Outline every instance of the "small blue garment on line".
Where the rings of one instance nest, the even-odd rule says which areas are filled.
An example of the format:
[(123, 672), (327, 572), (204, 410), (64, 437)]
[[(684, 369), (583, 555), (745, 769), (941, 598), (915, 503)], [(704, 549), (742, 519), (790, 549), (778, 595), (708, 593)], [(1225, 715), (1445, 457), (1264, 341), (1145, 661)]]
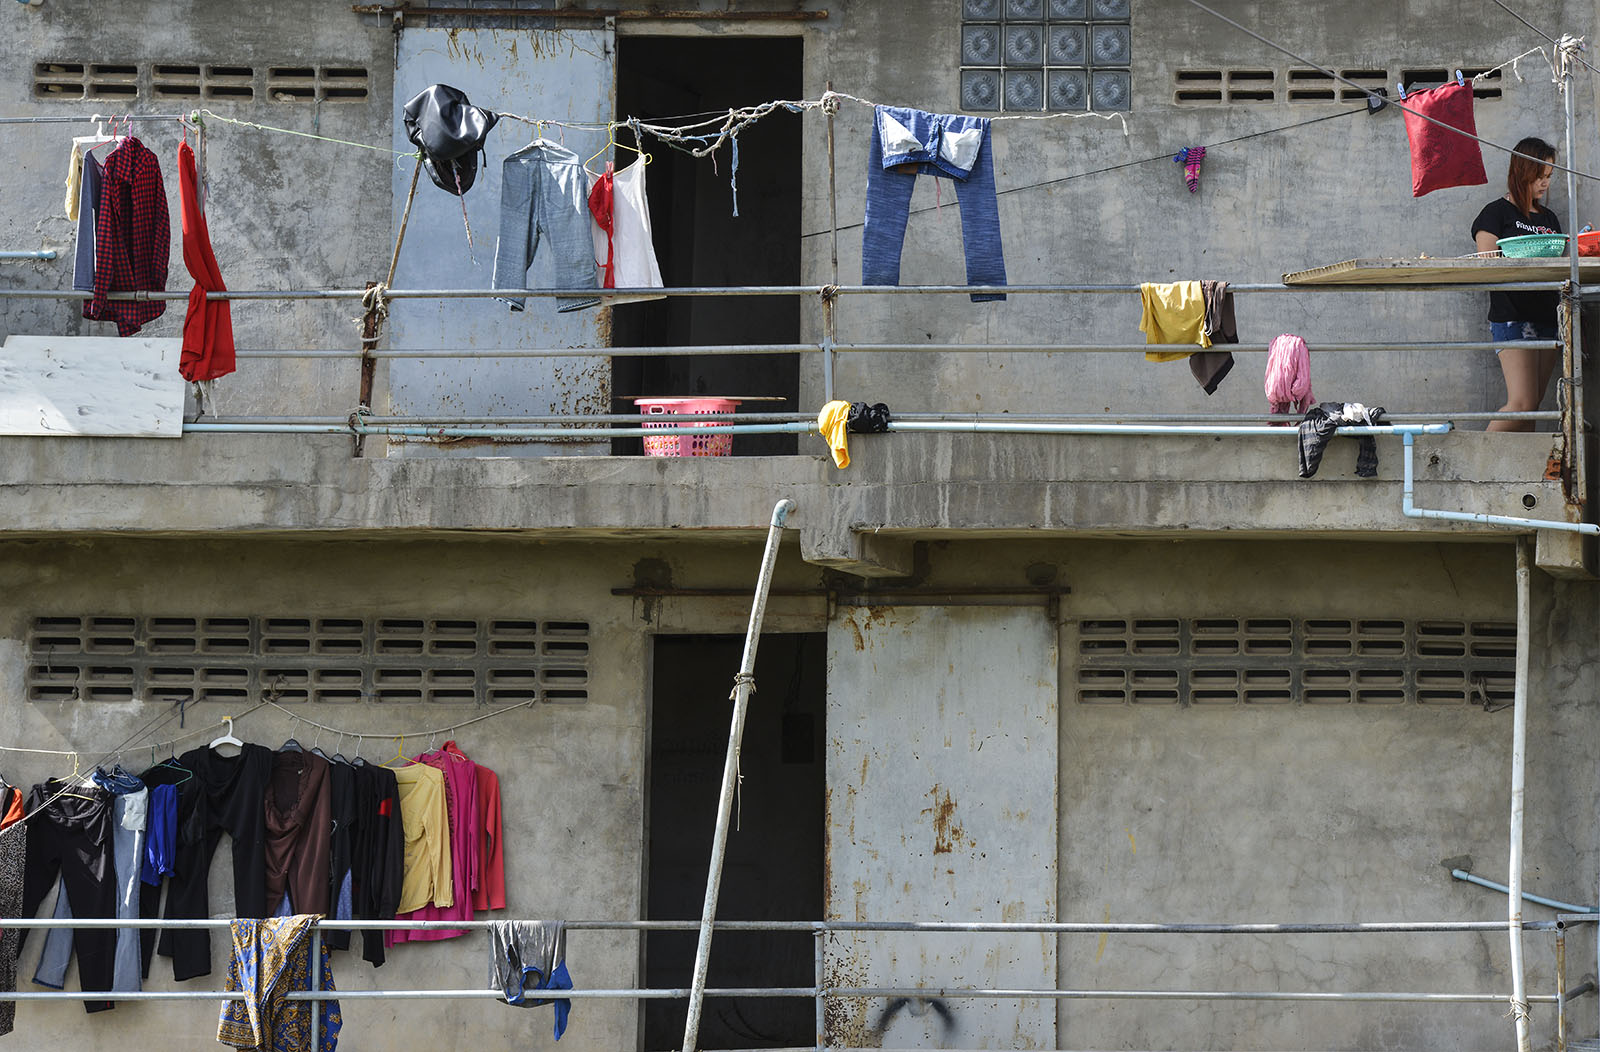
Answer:
[(176, 835), (178, 790), (175, 784), (158, 784), (150, 788), (147, 812), (147, 825), (140, 875), (143, 883), (159, 887), (162, 877), (175, 872)]
[(546, 920), (542, 921), (503, 921), (490, 924), (490, 953), (489, 980), (491, 987), (499, 991), (507, 1004), (519, 1007), (534, 1007), (546, 1004), (554, 1004), (554, 1036), (558, 1040), (564, 1035), (571, 1009), (571, 999), (527, 999), (526, 992), (530, 990), (569, 990), (574, 988), (564, 961), (565, 934), (563, 921)]

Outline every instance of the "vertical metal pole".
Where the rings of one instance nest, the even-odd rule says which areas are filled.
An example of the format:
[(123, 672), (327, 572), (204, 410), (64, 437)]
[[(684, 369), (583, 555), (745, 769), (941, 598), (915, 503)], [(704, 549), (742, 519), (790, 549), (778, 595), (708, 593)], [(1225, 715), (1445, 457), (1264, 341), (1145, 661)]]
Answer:
[(823, 403), (834, 401), (835, 298), (831, 288), (824, 291), (822, 295), (824, 331), (822, 347), (824, 378)]
[(1565, 992), (1566, 980), (1565, 957), (1565, 930), (1558, 921), (1555, 936), (1556, 974), (1557, 1052), (1566, 1052), (1566, 1015)]
[(322, 1016), (324, 1002), (316, 996), (321, 990), (321, 953), (322, 941), (320, 920), (312, 924), (309, 973), (309, 988), (313, 996), (309, 1002), (312, 1012), (312, 1024), (310, 1052), (318, 1052), (322, 1043)]
[[(834, 144), (835, 124), (834, 120), (837, 103), (836, 99), (831, 107), (827, 107), (827, 151), (829, 175), (829, 200), (831, 239), (831, 283), (835, 285), (839, 283), (837, 202), (835, 153)], [(832, 92), (831, 78), (827, 83), (827, 91)]]
[[(837, 201), (834, 138), (834, 119), (837, 101), (827, 109), (827, 148), (829, 179), (829, 199), (831, 242), (831, 287), (837, 288), (839, 281)], [(824, 392), (824, 402), (832, 401), (834, 388), (834, 349), (835, 343), (834, 298), (830, 293), (823, 296), (824, 316), (823, 368)], [(827, 83), (827, 90), (832, 91), (831, 79)]]
[(814, 976), (815, 988), (814, 1009), (815, 1049), (819, 1052), (825, 1048), (825, 946), (827, 934), (826, 929), (818, 928), (814, 933)]
[(1530, 654), (1530, 543), (1527, 537), (1518, 537), (1516, 554), (1517, 645), (1515, 671), (1508, 893), (1508, 911), (1512, 989), (1511, 1013), (1515, 1018), (1518, 1052), (1531, 1052), (1522, 940), (1522, 897), (1524, 786)]
[(1568, 216), (1571, 307), (1569, 312), (1570, 340), (1564, 349), (1567, 356), (1563, 371), (1568, 380), (1564, 410), (1572, 491), (1568, 496), (1583, 501), (1587, 494), (1582, 355), (1582, 302), (1579, 257), (1577, 253), (1578, 211), (1578, 193), (1574, 147), (1576, 137), (1573, 81), (1570, 62), (1566, 68), (1562, 84), (1565, 123), (1566, 179), (1569, 202)]
[(793, 501), (783, 498), (774, 506), (752, 607), (740, 669), (735, 681), (734, 704), (711, 854), (682, 1048), (683, 1052), (695, 1052), (709, 964), (709, 953), (734, 796), (740, 776), (739, 763), (743, 729), (753, 682), (753, 670), (768, 593), (785, 520), (795, 506)]

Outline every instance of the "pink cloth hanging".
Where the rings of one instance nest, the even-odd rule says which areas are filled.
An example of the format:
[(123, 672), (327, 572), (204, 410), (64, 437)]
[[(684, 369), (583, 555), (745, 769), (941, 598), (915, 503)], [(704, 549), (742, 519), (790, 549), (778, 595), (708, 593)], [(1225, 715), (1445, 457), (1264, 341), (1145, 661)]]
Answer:
[(1269, 403), (1269, 412), (1275, 414), (1304, 413), (1314, 404), (1315, 398), (1312, 392), (1308, 348), (1304, 340), (1297, 335), (1283, 334), (1271, 341), (1265, 375), (1264, 389)]

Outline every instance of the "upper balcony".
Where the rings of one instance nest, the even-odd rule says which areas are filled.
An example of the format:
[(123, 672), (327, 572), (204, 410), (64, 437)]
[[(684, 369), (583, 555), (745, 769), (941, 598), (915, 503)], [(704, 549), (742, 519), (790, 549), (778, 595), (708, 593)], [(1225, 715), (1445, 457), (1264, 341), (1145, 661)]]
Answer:
[[(912, 196), (899, 289), (859, 286), (870, 109), (855, 103), (774, 113), (741, 137), (739, 168), (659, 147), (647, 173), (666, 288), (645, 303), (618, 289), (599, 310), (557, 314), (551, 275), (530, 271), (527, 311), (514, 314), (487, 293), (499, 214), (499, 160), (547, 128), (506, 117), (495, 129), (478, 185), (460, 199), (414, 179), (410, 151), (398, 110), (415, 86), (452, 75), (489, 77), (473, 96), (493, 101), (492, 85), (545, 93), (525, 113), (566, 113), (562, 134), (586, 154), (608, 143), (582, 119), (630, 114), (670, 67), (710, 109), (776, 98), (820, 98), (830, 81), (893, 102), (948, 103), (960, 94), (953, 71), (903, 68), (879, 54), (896, 5), (863, 5), (778, 35), (741, 37), (738, 69), (708, 63), (715, 40), (611, 34), (605, 47), (562, 51), (566, 80), (541, 80), (553, 58), (505, 48), (484, 31), (448, 29), (449, 48), (429, 48), (431, 29), (363, 23), (304, 7), (338, 54), (309, 70), (314, 95), (335, 71), (365, 70), (363, 101), (319, 96), (313, 139), (265, 131), (312, 121), (268, 92), (282, 44), (263, 26), (227, 23), (240, 51), (227, 85), (197, 65), (196, 90), (254, 90), (233, 104), (208, 93), (207, 217), (232, 299), (240, 368), (185, 412), (181, 439), (0, 437), (5, 530), (17, 535), (65, 532), (303, 532), (481, 530), (642, 536), (692, 530), (743, 538), (763, 529), (775, 496), (794, 497), (807, 558), (869, 576), (905, 573), (911, 541), (958, 534), (1004, 537), (1035, 531), (1096, 535), (1458, 537), (1532, 530), (1471, 517), (1576, 523), (1593, 507), (1582, 354), (1600, 335), (1563, 339), (1564, 375), (1526, 435), (1483, 435), (1503, 390), (1481, 320), (1484, 289), (1527, 273), (1455, 285), (1300, 287), (1282, 276), (1350, 256), (1451, 256), (1467, 249), (1460, 213), (1483, 189), (1411, 201), (1395, 113), (1362, 118), (1360, 99), (1235, 111), (1254, 146), (1208, 159), (1200, 194), (1186, 190), (1169, 141), (1216, 141), (1220, 114), (1161, 97), (1168, 63), (1138, 74), (1126, 133), (1109, 121), (994, 123), (993, 146), (1010, 285), (1005, 303), (969, 300), (958, 202), (923, 178)], [(0, 264), (3, 334), (59, 338), (96, 332), (78, 317), (66, 257), (73, 243), (54, 179), (12, 187), (0, 211), (6, 249), (42, 244), (57, 258)], [(1398, 426), (1451, 424), (1449, 432), (1376, 436), (1377, 476), (1356, 476), (1356, 440), (1336, 436), (1315, 478), (1300, 479), (1294, 427), (1272, 428), (1261, 383), (1269, 341), (1296, 332), (1311, 345), (1316, 400), (1383, 406)], [(1236, 367), (1211, 395), (1181, 362), (1146, 362), (1137, 285), (1191, 278), (1228, 279), (1237, 295)], [(643, 457), (634, 396), (740, 396), (730, 458)], [(834, 398), (889, 404), (898, 430), (850, 438), (851, 467), (836, 469), (815, 429), (816, 411)], [(1228, 69), (1234, 38), (1180, 40), (1182, 25), (1158, 25), (1139, 8), (1131, 30), (1152, 55), (1179, 44)], [(23, 169), (56, 172), (69, 127), (6, 125)], [(1544, 103), (1519, 82), (1479, 118), (1481, 133), (1504, 141)], [(1, 49), (25, 73), (76, 41), (44, 21)], [(1540, 562), (1576, 574), (1587, 565), (1578, 538), (1541, 529)], [(1343, 162), (1323, 165), (1325, 140), (1294, 130), (1342, 114)], [(173, 121), (136, 126), (165, 162), (182, 134)], [(896, 29), (934, 49), (959, 46), (951, 25)], [(1413, 467), (1412, 508), (1460, 513), (1462, 520), (1405, 514), (1406, 451)], [(35, 92), (22, 120), (55, 119), (63, 105)], [(181, 330), (181, 302), (145, 333), (170, 342)], [(614, 97), (587, 89), (587, 62), (614, 74)], [(161, 64), (139, 62), (128, 85), (156, 91)], [(364, 285), (381, 280), (389, 292), (363, 308)], [(185, 285), (174, 221), (173, 286)], [(1339, 17), (1307, 4), (1307, 20)], [(1317, 164), (1315, 185), (1293, 178)]]

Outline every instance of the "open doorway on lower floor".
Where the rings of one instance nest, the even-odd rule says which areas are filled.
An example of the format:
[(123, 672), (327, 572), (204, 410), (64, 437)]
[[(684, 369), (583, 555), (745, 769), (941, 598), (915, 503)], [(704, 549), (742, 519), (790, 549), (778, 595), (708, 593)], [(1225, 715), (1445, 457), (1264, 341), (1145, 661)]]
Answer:
[[(762, 636), (755, 669), (756, 690), (748, 712), (741, 751), (742, 785), (730, 829), (719, 897), (719, 920), (816, 920), (823, 910), (824, 748), (826, 637), (822, 634), (774, 634)], [(660, 920), (698, 920), (701, 914), (732, 711), (728, 695), (742, 658), (743, 637), (727, 635), (657, 636), (655, 641), (648, 807), (647, 917)], [(700, 1049), (808, 1047), (815, 1042), (814, 1004), (806, 998), (707, 998), (697, 1042)], [(809, 986), (814, 982), (814, 947), (811, 933), (726, 933), (713, 939), (708, 987)], [(645, 943), (645, 982), (652, 987), (689, 987), (696, 953), (696, 932), (650, 932)], [(650, 1000), (644, 1007), (643, 1049), (649, 1051), (679, 1048), (684, 1034), (685, 1000)]]

